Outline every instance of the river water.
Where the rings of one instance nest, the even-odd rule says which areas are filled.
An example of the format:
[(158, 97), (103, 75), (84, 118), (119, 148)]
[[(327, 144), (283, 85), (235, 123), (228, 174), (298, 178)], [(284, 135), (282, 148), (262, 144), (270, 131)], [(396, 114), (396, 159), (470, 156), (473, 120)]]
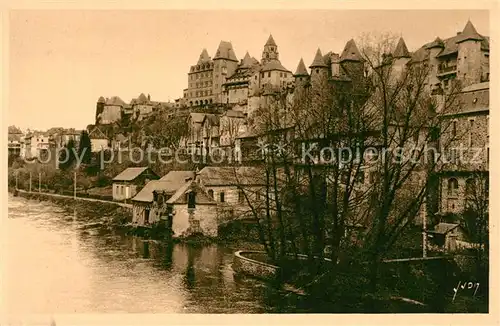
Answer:
[(236, 275), (231, 268), (234, 249), (218, 245), (196, 246), (182, 244), (168, 245), (102, 229), (82, 229), (85, 221), (79, 218), (76, 212), (72, 214), (52, 203), (9, 196), (8, 207), (8, 218), (3, 221), (3, 244), (5, 252), (2, 258), (4, 270), (3, 288), (4, 304), (8, 314), (122, 313), (126, 312), (141, 313), (255, 313), (296, 311), (293, 307), (284, 306), (283, 294), (261, 281)]

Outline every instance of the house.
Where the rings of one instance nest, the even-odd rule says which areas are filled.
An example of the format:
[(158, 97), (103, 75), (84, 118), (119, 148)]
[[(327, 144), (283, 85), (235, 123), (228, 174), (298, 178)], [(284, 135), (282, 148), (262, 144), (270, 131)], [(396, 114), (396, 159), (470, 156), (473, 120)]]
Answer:
[(91, 151), (94, 152), (98, 152), (102, 150), (105, 150), (109, 148), (109, 140), (107, 136), (96, 126), (94, 126), (88, 133), (91, 143)]
[(219, 221), (230, 219), (237, 217), (242, 218), (252, 212), (248, 206), (247, 199), (253, 201), (257, 205), (262, 204), (265, 195), (265, 175), (263, 169), (256, 167), (225, 167), (207, 166), (197, 173), (197, 181), (205, 190), (207, 195), (214, 200), (218, 204), (219, 216)]
[(36, 158), (40, 158), (43, 154), (48, 152), (50, 148), (50, 144), (49, 137), (46, 133), (38, 132), (31, 132), (26, 135), (24, 139), (25, 149), (25, 155), (27, 159)]
[[(179, 237), (197, 234), (202, 234), (209, 237), (216, 237), (218, 234), (218, 216), (217, 202), (207, 194), (205, 190), (194, 178), (187, 182), (172, 196), (166, 202), (166, 215), (174, 237)], [(161, 201), (166, 198), (160, 193), (159, 200)]]
[(467, 242), (467, 237), (466, 233), (464, 229), (460, 224), (452, 223), (438, 223), (433, 230), (427, 231), (429, 242), (428, 247), (432, 250), (448, 252), (452, 252), (464, 247), (470, 247), (471, 243)]
[(138, 190), (145, 186), (150, 180), (154, 180), (159, 179), (159, 176), (155, 173), (148, 167), (132, 167), (126, 169), (116, 176), (113, 180), (113, 200), (119, 201), (129, 199), (133, 197), (137, 194)]
[(190, 171), (171, 171), (166, 175), (158, 180), (149, 181), (144, 187), (132, 200), (133, 206), (133, 215), (132, 222), (137, 225), (141, 226), (153, 224), (160, 221), (161, 209), (162, 204), (158, 205), (158, 201), (155, 201), (156, 193), (161, 193), (169, 199), (174, 193), (185, 184), (188, 179), (192, 179), (194, 176), (194, 172)]
[(16, 127), (14, 126), (9, 126), (8, 129), (8, 154), (11, 155), (20, 156), (21, 154), (21, 148), (24, 141), (24, 137), (22, 131)]

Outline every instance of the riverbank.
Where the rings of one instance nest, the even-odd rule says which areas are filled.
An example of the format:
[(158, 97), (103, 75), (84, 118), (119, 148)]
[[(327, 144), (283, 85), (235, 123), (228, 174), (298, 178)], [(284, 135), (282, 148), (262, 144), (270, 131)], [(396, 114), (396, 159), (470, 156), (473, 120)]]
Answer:
[[(105, 227), (119, 229), (123, 230), (129, 234), (153, 240), (166, 240), (165, 234), (165, 230), (158, 226), (154, 225), (148, 228), (142, 227), (136, 227), (131, 224), (132, 218), (132, 205), (119, 202), (108, 201), (81, 197), (76, 197), (76, 200), (71, 196), (40, 192), (30, 192), (22, 190), (18, 190), (18, 195), (31, 200), (48, 201), (56, 204), (61, 207), (69, 214), (76, 214), (89, 225), (100, 224)], [(240, 227), (228, 229), (226, 228), (220, 230), (219, 238), (208, 238), (199, 236), (191, 237), (170, 239), (175, 243), (183, 243), (195, 245), (206, 245), (216, 243), (232, 248), (236, 251), (242, 248), (249, 250), (263, 250), (263, 246), (259, 243), (253, 240), (252, 233), (248, 227), (245, 228)], [(14, 189), (10, 188), (9, 192), (13, 193)]]

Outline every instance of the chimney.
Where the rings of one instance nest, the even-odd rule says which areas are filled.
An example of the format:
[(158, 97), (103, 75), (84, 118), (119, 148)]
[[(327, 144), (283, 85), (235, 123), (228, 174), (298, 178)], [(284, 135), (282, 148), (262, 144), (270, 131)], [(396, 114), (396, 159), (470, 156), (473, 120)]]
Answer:
[(461, 35), (461, 33), (463, 32), (459, 31), (458, 30), (457, 35)]
[(148, 97), (148, 101), (150, 101), (150, 97), (151, 99), (150, 94), (148, 94), (147, 99)]

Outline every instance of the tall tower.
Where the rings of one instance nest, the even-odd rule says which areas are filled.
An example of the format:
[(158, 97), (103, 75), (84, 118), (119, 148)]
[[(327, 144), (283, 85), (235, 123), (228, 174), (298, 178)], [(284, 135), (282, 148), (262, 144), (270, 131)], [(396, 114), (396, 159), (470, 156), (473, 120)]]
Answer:
[(272, 36), (273, 35), (270, 35), (264, 47), (262, 55), (262, 65), (264, 65), (267, 63), (272, 60), (279, 60), (279, 56), (277, 44), (275, 42)]
[(313, 89), (320, 91), (327, 86), (328, 78), (328, 66), (325, 61), (320, 49), (318, 47), (316, 54), (312, 63), (309, 68), (311, 69), (311, 73), (310, 78)]
[(392, 55), (393, 59), (394, 59), (393, 64), (393, 69), (394, 71), (398, 76), (403, 72), (406, 65), (409, 62), (411, 57), (406, 45), (404, 39), (401, 37), (398, 42), (396, 47)]
[(301, 58), (298, 65), (295, 74), (294, 72), (295, 84), (297, 86), (302, 86), (302, 87), (308, 83), (310, 78), (309, 73), (308, 73), (304, 63), (303, 58)]
[(95, 125), (99, 124), (100, 120), (100, 116), (103, 111), (104, 111), (104, 107), (105, 101), (104, 97), (100, 96), (96, 104)]
[(347, 42), (345, 47), (340, 57), (340, 63), (345, 76), (349, 78), (352, 82), (352, 86), (355, 87), (360, 86), (364, 78), (364, 62), (363, 58), (358, 49), (353, 38)]
[(230, 77), (234, 73), (237, 68), (239, 62), (235, 54), (231, 43), (226, 41), (221, 41), (215, 55), (213, 59), (214, 64), (213, 79), (213, 89), (214, 99), (216, 103), (223, 103), (223, 87), (222, 85), (226, 82), (226, 78)]
[(469, 19), (463, 31), (460, 35), (457, 41), (458, 47), (457, 76), (462, 82), (462, 86), (470, 85), (481, 81), (482, 69), (481, 61), (482, 61), (481, 43), (484, 37), (480, 36)]

